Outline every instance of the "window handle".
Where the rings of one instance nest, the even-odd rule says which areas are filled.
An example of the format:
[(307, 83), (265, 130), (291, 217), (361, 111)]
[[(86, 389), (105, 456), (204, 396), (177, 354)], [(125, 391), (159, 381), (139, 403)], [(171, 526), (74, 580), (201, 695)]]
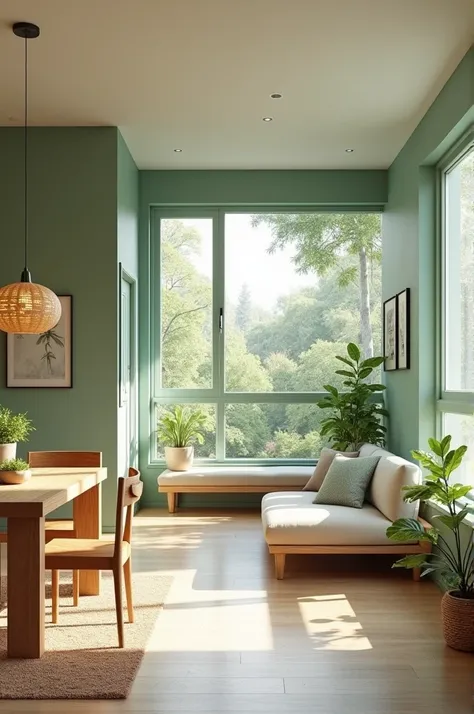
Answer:
[(223, 308), (221, 307), (219, 311), (219, 331), (222, 335), (223, 329)]

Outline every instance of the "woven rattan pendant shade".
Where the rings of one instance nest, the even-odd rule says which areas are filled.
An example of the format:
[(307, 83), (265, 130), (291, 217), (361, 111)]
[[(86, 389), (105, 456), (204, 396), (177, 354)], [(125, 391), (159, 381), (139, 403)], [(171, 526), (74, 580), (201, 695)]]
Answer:
[(61, 315), (61, 305), (57, 296), (48, 288), (41, 285), (29, 282), (18, 282), (0, 288), (0, 330), (10, 333), (33, 334), (38, 334), (48, 331), (57, 325)]
[(28, 41), (37, 38), (40, 33), (39, 26), (26, 22), (18, 22), (13, 25), (13, 33), (24, 40), (25, 62), (25, 107), (24, 140), (24, 236), (25, 266), (21, 276), (21, 282), (12, 283), (0, 288), (0, 329), (8, 333), (19, 334), (40, 334), (49, 330), (57, 325), (61, 316), (61, 305), (57, 296), (48, 288), (32, 282), (30, 272), (28, 268), (28, 49)]

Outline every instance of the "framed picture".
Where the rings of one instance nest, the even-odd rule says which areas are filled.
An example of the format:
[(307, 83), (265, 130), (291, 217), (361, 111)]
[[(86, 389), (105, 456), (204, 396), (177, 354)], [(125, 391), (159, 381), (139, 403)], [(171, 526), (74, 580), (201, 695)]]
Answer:
[(397, 295), (384, 302), (383, 308), (383, 326), (384, 348), (384, 355), (385, 359), (384, 366), (385, 371), (392, 371), (397, 369)]
[(398, 333), (397, 342), (397, 365), (398, 369), (410, 369), (410, 289), (408, 288), (397, 295), (397, 329)]
[(62, 309), (61, 317), (57, 325), (50, 330), (39, 335), (19, 334), (7, 334), (7, 387), (34, 388), (72, 388), (72, 295), (59, 296)]

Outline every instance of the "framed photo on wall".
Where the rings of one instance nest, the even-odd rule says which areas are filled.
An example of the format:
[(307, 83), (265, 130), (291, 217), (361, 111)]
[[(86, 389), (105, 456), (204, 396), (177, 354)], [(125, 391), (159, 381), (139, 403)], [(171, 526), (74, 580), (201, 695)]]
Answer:
[(384, 371), (392, 371), (397, 369), (397, 296), (395, 296), (384, 302), (383, 307), (383, 333), (384, 349), (383, 354), (385, 358), (384, 367)]
[(32, 388), (72, 388), (72, 295), (58, 296), (62, 309), (61, 318), (55, 327), (39, 335), (23, 334), (7, 334), (7, 387)]
[(397, 365), (398, 369), (410, 369), (410, 289), (408, 288), (397, 295), (397, 329), (398, 333), (397, 338)]

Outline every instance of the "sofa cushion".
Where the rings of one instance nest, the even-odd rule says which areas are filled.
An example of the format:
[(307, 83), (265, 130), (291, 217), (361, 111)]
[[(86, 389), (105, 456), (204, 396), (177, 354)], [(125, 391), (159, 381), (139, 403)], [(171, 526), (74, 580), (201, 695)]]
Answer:
[(404, 503), (402, 487), (415, 485), (421, 483), (422, 475), (418, 466), (379, 447), (368, 444), (361, 446), (360, 457), (373, 456), (381, 456), (378, 463), (368, 490), (366, 496), (367, 501), (376, 507), (388, 518), (393, 521), (399, 518), (417, 518), (420, 503)]
[(324, 479), (336, 455), (342, 455), (348, 458), (356, 458), (360, 452), (343, 452), (325, 447), (321, 451), (319, 459), (313, 474), (305, 486), (303, 490), (319, 491), (322, 485)]
[(261, 486), (268, 487), (270, 491), (273, 486), (286, 487), (290, 490), (304, 487), (314, 470), (314, 465), (310, 466), (217, 466), (201, 467), (196, 466), (187, 471), (177, 472), (165, 470), (158, 478), (158, 485), (163, 486), (250, 486)]
[(353, 509), (340, 506), (313, 504), (314, 493), (305, 491), (293, 492), (268, 493), (262, 500), (262, 520), (265, 539), (269, 545), (360, 545), (395, 545), (386, 537), (386, 530), (391, 522), (373, 506), (366, 502), (361, 509)]
[(347, 458), (341, 455), (336, 455), (331, 464), (322, 485), (315, 498), (314, 503), (323, 505), (336, 505), (361, 509), (364, 502), (366, 491), (380, 457), (376, 456), (353, 458)]

